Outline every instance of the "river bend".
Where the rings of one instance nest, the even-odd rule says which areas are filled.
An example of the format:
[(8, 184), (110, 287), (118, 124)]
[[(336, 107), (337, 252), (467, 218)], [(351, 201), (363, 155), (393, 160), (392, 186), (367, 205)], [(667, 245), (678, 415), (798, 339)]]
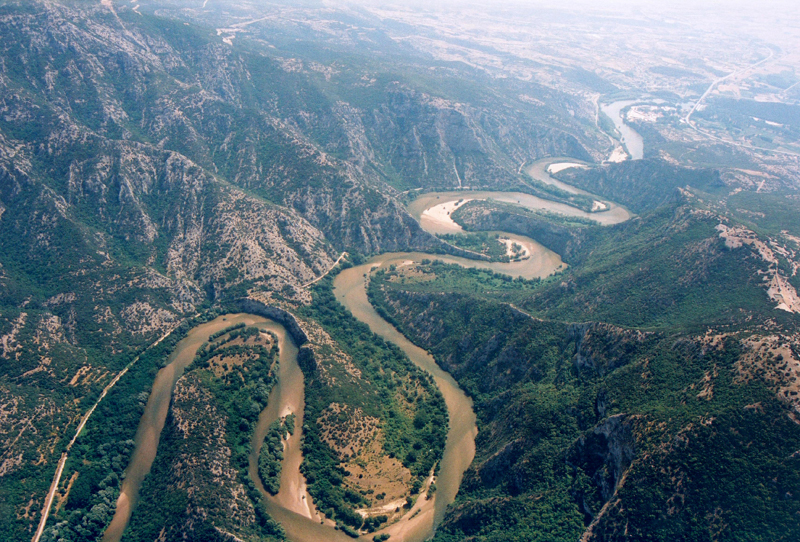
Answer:
[[(104, 534), (103, 542), (119, 542), (137, 501), (141, 484), (153, 464), (175, 384), (194, 357), (199, 347), (211, 334), (233, 324), (243, 323), (276, 333), (279, 343), (279, 379), (270, 394), (268, 405), (261, 414), (251, 442), (248, 472), (265, 500), (268, 513), (283, 525), (289, 539), (295, 542), (347, 542), (352, 540), (316, 511), (300, 470), (304, 399), (303, 375), (297, 361), (297, 347), (282, 325), (262, 317), (248, 314), (228, 314), (196, 327), (177, 345), (166, 366), (157, 375), (136, 434), (136, 446), (126, 473), (114, 518)], [(432, 375), (446, 402), (449, 418), (448, 435), (436, 482), (437, 490), (430, 500), (422, 496), (401, 520), (377, 532), (391, 535), (391, 539), (398, 542), (421, 542), (429, 538), (455, 498), (464, 473), (474, 459), (477, 428), (472, 402), (449, 374), (441, 369), (429, 353), (415, 345), (378, 314), (368, 300), (366, 291), (370, 274), (380, 268), (417, 264), (423, 260), (433, 258), (471, 268), (484, 268), (512, 276), (529, 279), (548, 276), (565, 267), (559, 255), (526, 237), (504, 233), (507, 237), (523, 246), (527, 255), (525, 259), (504, 263), (468, 259), (454, 256), (411, 252), (381, 254), (362, 265), (344, 270), (334, 278), (334, 295), (357, 319), (367, 324), (373, 332), (402, 349), (414, 364)], [(628, 219), (630, 215), (623, 207), (613, 204), (605, 212), (589, 213), (570, 206), (521, 193), (478, 191), (451, 192), (426, 194), (411, 203), (408, 209), (429, 233), (458, 233), (463, 231), (449, 216), (454, 208), (470, 199), (490, 199), (571, 216), (584, 216), (605, 224), (614, 224)], [(269, 426), (272, 422), (291, 413), (297, 416), (295, 433), (286, 442), (279, 492), (274, 497), (264, 490), (257, 473), (258, 454)], [(535, 174), (547, 175), (545, 168), (555, 160), (535, 162)], [(361, 540), (371, 540), (374, 534), (362, 536)]]

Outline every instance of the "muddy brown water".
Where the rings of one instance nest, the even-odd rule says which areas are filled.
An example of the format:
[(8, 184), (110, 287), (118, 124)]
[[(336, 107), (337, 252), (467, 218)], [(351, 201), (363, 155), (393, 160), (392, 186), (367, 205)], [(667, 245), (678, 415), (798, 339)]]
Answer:
[(609, 210), (600, 212), (588, 212), (566, 204), (541, 198), (528, 194), (517, 192), (471, 191), (459, 191), (435, 192), (424, 194), (408, 205), (409, 212), (419, 221), (422, 228), (433, 234), (454, 233), (462, 230), (459, 226), (455, 232), (447, 215), (439, 211), (436, 207), (460, 200), (490, 200), (517, 205), (533, 210), (546, 211), (570, 217), (577, 217), (589, 219), (597, 222), (602, 225), (612, 225), (628, 220), (632, 215), (623, 207), (612, 203)]
[(415, 507), (401, 521), (378, 532), (390, 534), (393, 540), (415, 542), (427, 539), (443, 516), (447, 505), (453, 502), (464, 472), (473, 459), (475, 451), (474, 439), (477, 433), (476, 420), (471, 399), (467, 397), (450, 375), (438, 367), (430, 354), (412, 343), (391, 325), (379, 316), (368, 300), (366, 292), (366, 276), (377, 266), (385, 266), (398, 257), (402, 259), (408, 255), (387, 254), (364, 265), (351, 268), (340, 273), (334, 280), (334, 292), (337, 299), (359, 320), (367, 324), (373, 332), (401, 348), (414, 364), (432, 375), (445, 400), (449, 416), (449, 427), (446, 444), (436, 481), (437, 490), (430, 499), (420, 496)]
[(210, 335), (231, 325), (242, 323), (249, 325), (263, 324), (267, 322), (266, 318), (245, 314), (228, 314), (193, 328), (184, 339), (179, 342), (168, 360), (168, 364), (159, 371), (154, 381), (146, 407), (139, 424), (135, 438), (135, 447), (125, 474), (113, 519), (104, 533), (102, 542), (118, 542), (121, 538), (139, 498), (139, 490), (144, 479), (149, 473), (156, 455), (161, 433), (165, 423), (173, 391), (176, 383), (195, 356), (198, 349), (207, 340)]
[[(138, 500), (141, 484), (151, 469), (176, 382), (193, 359), (199, 347), (211, 334), (233, 324), (243, 323), (271, 331), (278, 336), (280, 353), (279, 378), (270, 395), (267, 407), (261, 414), (251, 442), (248, 472), (264, 498), (268, 513), (282, 525), (293, 542), (349, 542), (351, 538), (334, 528), (333, 523), (320, 515), (314, 506), (300, 470), (304, 398), (303, 374), (297, 363), (297, 348), (283, 326), (260, 316), (245, 314), (228, 314), (194, 328), (179, 342), (168, 363), (157, 375), (135, 437), (136, 445), (123, 482), (114, 518), (104, 534), (103, 542), (116, 542), (120, 540)], [(343, 271), (334, 280), (334, 295), (357, 319), (367, 324), (373, 332), (401, 348), (416, 365), (432, 375), (446, 402), (449, 418), (447, 441), (436, 481), (437, 490), (431, 499), (421, 496), (411, 510), (399, 521), (378, 532), (390, 534), (393, 541), (420, 542), (430, 537), (455, 498), (464, 473), (474, 458), (477, 427), (472, 402), (449, 374), (442, 370), (428, 352), (415, 345), (376, 313), (366, 295), (368, 276), (378, 268), (419, 263), (424, 259), (436, 259), (470, 268), (484, 268), (516, 277), (531, 278), (547, 276), (564, 267), (560, 257), (533, 240), (522, 236), (503, 234), (525, 246), (531, 257), (517, 262), (493, 263), (457, 257), (422, 253), (391, 253), (378, 256), (366, 263)], [(491, 199), (577, 216), (589, 214), (569, 206), (519, 193), (461, 191), (424, 195), (410, 205), (409, 209), (426, 230), (437, 234), (437, 225), (426, 221), (423, 216), (425, 211), (447, 201), (462, 199)], [(265, 491), (257, 474), (258, 454), (268, 428), (272, 422), (291, 413), (297, 416), (295, 434), (286, 440), (279, 493), (273, 497)], [(609, 224), (627, 219), (627, 212), (611, 216), (612, 210), (605, 213), (591, 213), (591, 219), (605, 214)], [(372, 540), (373, 532), (360, 540)]]
[[(104, 534), (103, 542), (116, 542), (120, 540), (138, 500), (140, 488), (154, 461), (175, 384), (194, 358), (199, 347), (212, 334), (226, 327), (242, 322), (276, 334), (279, 342), (280, 358), (278, 383), (272, 389), (267, 407), (261, 414), (253, 436), (248, 472), (265, 499), (268, 514), (283, 525), (289, 539), (295, 542), (316, 542), (322, 540), (345, 542), (352, 540), (319, 515), (307, 490), (305, 480), (299, 469), (302, 459), (301, 445), (304, 404), (303, 374), (297, 362), (297, 348), (283, 326), (260, 316), (232, 313), (196, 327), (177, 345), (166, 366), (157, 375), (137, 431), (134, 452), (126, 471), (114, 518)], [(431, 373), (446, 402), (450, 421), (446, 445), (436, 482), (437, 490), (432, 499), (421, 497), (403, 519), (378, 533), (389, 533), (395, 541), (420, 542), (430, 537), (449, 504), (453, 502), (464, 472), (474, 457), (474, 441), (477, 431), (472, 403), (449, 374), (438, 367), (430, 354), (415, 345), (379, 316), (367, 299), (365, 274), (380, 266), (403, 265), (433, 257), (462, 265), (492, 268), (516, 276), (544, 276), (553, 272), (561, 260), (547, 257), (547, 250), (542, 248), (545, 257), (507, 264), (493, 264), (448, 256), (434, 256), (423, 253), (396, 253), (382, 255), (361, 266), (348, 269), (338, 275), (334, 282), (335, 296), (360, 320), (368, 324), (374, 332), (399, 346), (417, 366)], [(268, 428), (273, 421), (292, 412), (297, 416), (295, 434), (286, 441), (279, 494), (272, 496), (265, 491), (257, 475), (258, 453)], [(374, 533), (361, 538), (370, 541)]]
[(620, 101), (601, 106), (601, 110), (612, 120), (615, 126), (620, 133), (622, 138), (621, 141), (630, 155), (632, 160), (643, 160), (643, 147), (644, 145), (642, 136), (626, 123), (622, 115), (622, 111), (625, 107), (635, 104), (636, 100), (629, 100), (627, 101)]
[(590, 164), (579, 160), (567, 158), (561, 159), (554, 159), (550, 158), (536, 161), (531, 164), (526, 166), (524, 170), (529, 176), (538, 181), (557, 187), (566, 192), (574, 194), (590, 195), (602, 199), (574, 186), (565, 183), (551, 176), (548, 171), (548, 167), (555, 164), (566, 163), (590, 166)]
[(596, 195), (563, 182), (553, 177), (548, 171), (549, 166), (567, 163), (591, 167), (589, 163), (569, 158), (549, 158), (536, 161), (525, 167), (525, 172), (533, 179), (556, 187), (568, 193), (590, 196), (600, 203), (608, 207), (606, 211), (588, 213), (588, 217), (597, 221), (602, 225), (612, 225), (629, 220), (632, 215), (625, 207)]
[(402, 349), (414, 364), (432, 375), (445, 400), (449, 416), (449, 426), (446, 444), (436, 482), (437, 490), (431, 501), (420, 497), (419, 513), (412, 509), (407, 516), (412, 516), (378, 532), (390, 534), (393, 540), (409, 542), (423, 541), (430, 537), (444, 516), (447, 506), (454, 501), (464, 473), (471, 463), (475, 455), (476, 418), (471, 400), (461, 389), (449, 373), (442, 370), (428, 352), (414, 344), (378, 314), (367, 298), (366, 288), (370, 274), (380, 268), (418, 264), (424, 259), (436, 259), (469, 267), (485, 268), (510, 275), (528, 278), (549, 276), (563, 265), (559, 256), (531, 240), (532, 245), (526, 246), (531, 252), (531, 258), (519, 262), (505, 263), (491, 263), (450, 256), (432, 255), (424, 253), (393, 253), (377, 256), (365, 264), (344, 270), (334, 278), (334, 295), (359, 320), (367, 324), (373, 332)]
[[(283, 326), (275, 322), (270, 321), (261, 328), (277, 334), (279, 347), (279, 359), (278, 380), (270, 393), (267, 407), (261, 413), (252, 439), (248, 468), (249, 475), (264, 498), (266, 509), (270, 516), (281, 524), (291, 541), (321, 541), (344, 542), (353, 540), (334, 528), (334, 524), (318, 513), (308, 492), (305, 479), (300, 470), (302, 459), (302, 433), (304, 409), (304, 377), (297, 360), (298, 348)], [(295, 414), (295, 431), (285, 442), (278, 494), (273, 496), (265, 490), (258, 474), (258, 457), (269, 427), (273, 422), (290, 414)]]

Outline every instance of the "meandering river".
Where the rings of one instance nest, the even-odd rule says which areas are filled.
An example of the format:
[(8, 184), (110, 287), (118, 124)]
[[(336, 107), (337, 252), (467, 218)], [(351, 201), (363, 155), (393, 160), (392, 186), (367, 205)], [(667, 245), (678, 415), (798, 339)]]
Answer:
[(630, 155), (632, 160), (639, 160), (643, 159), (643, 149), (644, 145), (643, 138), (635, 130), (625, 123), (621, 113), (624, 108), (637, 102), (634, 101), (619, 101), (613, 103), (601, 106), (601, 110), (611, 119), (622, 137), (621, 141)]
[[(453, 210), (452, 203), (460, 201), (481, 200), (490, 200), (517, 205), (533, 210), (549, 212), (565, 216), (585, 218), (595, 221), (603, 225), (613, 225), (629, 219), (631, 214), (623, 207), (613, 204), (609, 204), (609, 210), (598, 212), (588, 212), (564, 203), (557, 202), (520, 192), (466, 191), (451, 191), (447, 192), (435, 192), (422, 195), (408, 206), (409, 212), (419, 221), (422, 228), (434, 234), (451, 233), (458, 233), (463, 230), (449, 219), (449, 213)], [(551, 184), (561, 183), (548, 175), (551, 180)]]
[(437, 490), (431, 500), (418, 499), (419, 511), (411, 510), (406, 514), (412, 519), (405, 519), (381, 531), (391, 535), (392, 539), (413, 542), (427, 539), (443, 516), (447, 505), (453, 502), (464, 472), (473, 459), (475, 450), (474, 440), (477, 433), (476, 420), (471, 401), (450, 375), (439, 368), (430, 354), (412, 343), (391, 325), (379, 316), (367, 298), (366, 290), (367, 278), (372, 270), (396, 262), (415, 260), (431, 256), (422, 254), (387, 254), (373, 259), (369, 263), (348, 269), (338, 274), (334, 280), (334, 292), (337, 299), (359, 320), (367, 324), (373, 332), (401, 348), (414, 364), (432, 375), (445, 400), (449, 416), (449, 427), (446, 444), (436, 483)]
[(135, 436), (135, 447), (125, 474), (113, 519), (104, 533), (103, 542), (118, 542), (128, 524), (131, 514), (137, 503), (142, 482), (149, 473), (156, 455), (161, 433), (164, 426), (175, 384), (188, 366), (193, 360), (199, 347), (214, 333), (229, 326), (240, 323), (248, 325), (265, 324), (267, 320), (259, 316), (244, 314), (229, 314), (215, 319), (190, 330), (186, 337), (177, 344), (166, 365), (157, 374)]
[[(126, 473), (115, 515), (103, 538), (104, 542), (119, 542), (138, 499), (139, 489), (154, 460), (175, 384), (193, 359), (199, 347), (211, 334), (233, 324), (243, 323), (274, 332), (279, 339), (280, 361), (278, 382), (271, 391), (267, 407), (261, 414), (251, 442), (248, 472), (265, 499), (267, 512), (283, 525), (292, 542), (346, 542), (352, 540), (316, 511), (300, 470), (304, 399), (303, 374), (297, 362), (297, 348), (283, 326), (260, 316), (245, 314), (229, 314), (192, 329), (178, 345), (163, 369), (157, 375), (136, 435), (136, 446)], [(430, 537), (457, 493), (463, 474), (473, 460), (475, 452), (476, 419), (471, 400), (448, 373), (440, 369), (431, 355), (411, 342), (389, 323), (379, 316), (368, 300), (366, 290), (370, 275), (377, 269), (419, 263), (424, 259), (437, 259), (471, 268), (484, 268), (516, 277), (533, 278), (547, 276), (565, 267), (560, 257), (532, 239), (503, 233), (527, 250), (527, 258), (516, 262), (501, 263), (422, 253), (391, 253), (377, 256), (365, 264), (344, 270), (334, 278), (334, 295), (357, 319), (367, 324), (373, 332), (400, 347), (415, 364), (432, 375), (446, 402), (449, 418), (447, 441), (436, 481), (437, 490), (430, 500), (422, 496), (402, 519), (378, 532), (391, 535), (391, 540), (399, 542), (422, 542)], [(468, 199), (491, 199), (572, 216), (586, 216), (604, 224), (614, 224), (628, 219), (630, 215), (624, 208), (612, 204), (606, 212), (592, 213), (522, 193), (460, 191), (456, 192), (425, 194), (411, 204), (409, 210), (429, 233), (456, 233), (463, 230), (449, 217), (453, 209)], [(295, 433), (286, 441), (279, 493), (273, 497), (264, 490), (257, 473), (258, 454), (268, 428), (272, 422), (292, 412), (297, 416)], [(360, 539), (371, 540), (371, 534)]]

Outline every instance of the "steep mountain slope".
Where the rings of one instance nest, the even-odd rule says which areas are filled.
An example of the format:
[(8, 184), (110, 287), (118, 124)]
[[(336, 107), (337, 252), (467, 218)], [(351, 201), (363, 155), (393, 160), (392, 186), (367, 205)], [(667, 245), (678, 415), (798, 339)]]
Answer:
[[(3, 1), (0, 58), (0, 330), (2, 340), (0, 390), (4, 415), (0, 468), (5, 522), (1, 531), (9, 538), (28, 537), (37, 520), (55, 462), (79, 420), (102, 388), (141, 350), (200, 310), (250, 292), (263, 300), (294, 307), (312, 300), (304, 285), (328, 270), (340, 251), (371, 253), (387, 250), (447, 249), (439, 240), (426, 234), (394, 198), (397, 186), (440, 184), (456, 186), (458, 181), (514, 184), (517, 162), (547, 152), (586, 152), (576, 138), (556, 128), (533, 134), (519, 120), (510, 135), (500, 128), (517, 110), (492, 112), (493, 104), (473, 106), (434, 93), (436, 82), (416, 83), (408, 67), (384, 77), (382, 85), (362, 89), (358, 72), (329, 83), (316, 62), (305, 58), (299, 64), (256, 43), (232, 49), (210, 30), (100, 2), (53, 2)], [(124, 462), (126, 432), (116, 435)], [(123, 400), (138, 405), (132, 390)], [(415, 140), (415, 124), (427, 133)], [(501, 148), (513, 143), (511, 155)]]
[(790, 540), (798, 535), (797, 465), (800, 436), (797, 380), (800, 375), (798, 317), (778, 294), (792, 295), (789, 287), (779, 291), (772, 282), (786, 283), (775, 254), (796, 262), (796, 249), (780, 238), (764, 238), (703, 207), (697, 198), (687, 194), (686, 199), (652, 211), (628, 224), (585, 231), (579, 260), (561, 275), (537, 284), (497, 284), (495, 276), (432, 263), (415, 270), (403, 268), (375, 276), (370, 285), (371, 300), (415, 343), (429, 350), (473, 397), (479, 422), (476, 459), (466, 475), (456, 502), (436, 535), (436, 540), (496, 540), (500, 531), (509, 540), (728, 540)]
[[(448, 61), (398, 37), (405, 24), (367, 10), (312, 2), (279, 2), (265, 9), (255, 2), (0, 0), (0, 539), (23, 540), (33, 536), (56, 464), (82, 417), (122, 368), (139, 359), (99, 407), (70, 452), (43, 540), (92, 540), (101, 535), (111, 517), (153, 378), (191, 327), (229, 311), (283, 308), (298, 316), (307, 397), (302, 470), (316, 505), (343, 528), (370, 531), (405, 514), (404, 504), (422, 497), (445, 447), (447, 410), (431, 379), (334, 301), (329, 276), (311, 286), (346, 250), (354, 261), (385, 251), (459, 252), (423, 230), (401, 204), (417, 190), (477, 187), (527, 190), (522, 165), (550, 155), (599, 162), (610, 149), (594, 118), (592, 89), (617, 90), (593, 72), (559, 68), (557, 74), (579, 82), (574, 94), (460, 61)], [(532, 236), (561, 255), (570, 268), (548, 281), (523, 281), (431, 263), (381, 274), (371, 283), (370, 298), (408, 337), (429, 350), (474, 399), (480, 426), (476, 456), (457, 499), (436, 536), (438, 540), (795, 539), (798, 535), (799, 395), (800, 231), (797, 193), (748, 193), (757, 173), (684, 168), (655, 159), (560, 172), (560, 179), (628, 207), (641, 216), (608, 229), (494, 202), (471, 202), (452, 217), (472, 230), (502, 230)], [(139, 540), (282, 539), (282, 531), (265, 513), (245, 466), (253, 427), (274, 381), (270, 354), (214, 365), (201, 358), (177, 384), (161, 446), (127, 535)], [(282, 438), (279, 425), (266, 450), (263, 471), (272, 477)], [(563, 194), (559, 198), (591, 206), (592, 197)]]
[[(592, 123), (574, 117), (574, 113), (585, 106), (580, 99), (534, 81), (520, 81), (505, 77), (493, 77), (471, 65), (454, 62), (439, 62), (392, 35), (398, 30), (398, 24), (357, 5), (331, 5), (274, 1), (265, 15), (259, 5), (247, 2), (215, 2), (202, 7), (179, 1), (142, 2), (142, 9), (218, 28), (221, 35), (237, 42), (267, 44), (284, 71), (306, 77), (316, 84), (319, 105), (327, 101), (330, 111), (306, 101), (304, 121), (315, 126), (315, 136), (325, 151), (339, 157), (347, 156), (367, 174), (373, 170), (395, 186), (406, 188), (425, 186), (445, 187), (518, 184), (516, 176), (520, 163), (546, 156), (569, 155), (598, 161), (607, 143)], [(337, 121), (325, 119), (332, 114)]]
[[(71, 5), (19, 2), (3, 4), (1, 160), (0, 169), (0, 224), (2, 311), (2, 401), (4, 413), (2, 455), (4, 537), (15, 539), (31, 536), (56, 460), (79, 420), (105, 384), (142, 348), (215, 299), (240, 295), (253, 287), (299, 304), (309, 299), (299, 286), (328, 270), (337, 254), (321, 232), (290, 207), (276, 204), (232, 184), (164, 143), (170, 117), (183, 115), (169, 103), (169, 95), (189, 89), (195, 98), (222, 102), (226, 85), (214, 87), (220, 94), (205, 91), (201, 84), (216, 85), (211, 69), (196, 71), (195, 88), (180, 78), (192, 76), (180, 54), (193, 55), (188, 42), (195, 38), (202, 49), (202, 35), (162, 21), (136, 25), (126, 24), (97, 3)], [(360, 239), (375, 239), (372, 215), (365, 205), (359, 208), (369, 218), (353, 217)], [(417, 226), (386, 198), (380, 200), (389, 219)], [(307, 161), (312, 171), (318, 171), (317, 154), (300, 158), (283, 148), (280, 156)], [(165, 34), (185, 49), (180, 53), (164, 38)], [(388, 229), (402, 241), (403, 226)], [(297, 141), (298, 152), (308, 153), (308, 145)], [(154, 110), (149, 126), (145, 117)]]
[(677, 166), (658, 159), (628, 161), (599, 168), (582, 169), (578, 168), (571, 168), (558, 173), (558, 178), (571, 185), (585, 190), (591, 193), (602, 195), (629, 208), (638, 213), (654, 209), (666, 203), (678, 188), (692, 187), (705, 192), (717, 192), (726, 188), (719, 171), (708, 169), (696, 169)]

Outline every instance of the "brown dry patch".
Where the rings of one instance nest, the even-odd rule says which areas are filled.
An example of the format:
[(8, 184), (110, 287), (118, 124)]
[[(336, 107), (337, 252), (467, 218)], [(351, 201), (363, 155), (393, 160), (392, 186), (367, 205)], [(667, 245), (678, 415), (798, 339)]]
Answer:
[(10, 392), (4, 388), (0, 388), (4, 403), (0, 407), (0, 417), (5, 423), (0, 425), (0, 450), (0, 478), (12, 472), (25, 463), (23, 452), (34, 448), (39, 453), (38, 464), (45, 463), (59, 441), (58, 428), (53, 423), (53, 418), (61, 411), (52, 399), (44, 398), (35, 406), (25, 404), (21, 398), (14, 397), (4, 398)]
[(345, 479), (345, 484), (354, 490), (366, 495), (371, 501), (371, 507), (359, 509), (359, 513), (366, 517), (381, 515), (388, 515), (390, 523), (404, 514), (407, 510), (403, 508), (409, 493), (412, 477), (410, 472), (398, 459), (388, 457), (382, 447), (382, 432), (378, 428), (363, 448), (359, 456), (345, 465), (346, 470), (350, 473)]
[(365, 416), (360, 408), (353, 409), (349, 406), (336, 403), (331, 403), (321, 414), (319, 418), (316, 420), (321, 429), (321, 438), (330, 448), (336, 452), (340, 460), (345, 460), (359, 455), (368, 442), (372, 440), (379, 422), (377, 418)]
[(322, 440), (336, 452), (348, 474), (344, 482), (346, 486), (371, 500), (371, 506), (357, 511), (365, 517), (381, 515), (387, 515), (390, 523), (404, 515), (407, 511), (404, 506), (409, 495), (412, 478), (411, 472), (397, 458), (389, 457), (383, 447), (383, 434), (378, 425), (378, 419), (363, 415), (361, 410), (332, 402), (323, 412), (316, 422), (320, 425)]
[(788, 261), (792, 268), (792, 275), (796, 274), (800, 264), (797, 252), (773, 239), (761, 240), (756, 233), (744, 227), (730, 227), (721, 223), (715, 228), (719, 232), (719, 237), (724, 240), (727, 247), (733, 250), (747, 244), (756, 252), (764, 263), (768, 264), (768, 269), (763, 272), (759, 271), (767, 285), (767, 292), (770, 298), (778, 305), (774, 308), (793, 313), (800, 313), (800, 297), (795, 289), (781, 272), (779, 259), (776, 254)]
[[(107, 324), (111, 327), (109, 329), (103, 326), (103, 331), (108, 331), (111, 335), (116, 337), (123, 332), (123, 329), (109, 306), (102, 307), (98, 305), (93, 307), (93, 318), (96, 323), (101, 324)], [(106, 282), (111, 282), (120, 278), (119, 276), (114, 276)], [(103, 285), (99, 283), (95, 286), (102, 291)]]
[(755, 336), (742, 341), (744, 352), (736, 364), (738, 381), (745, 382), (757, 378), (762, 378), (777, 391), (779, 398), (790, 403), (796, 411), (800, 414), (800, 362), (796, 354), (798, 343), (798, 336), (793, 338), (776, 335), (768, 336)]
[(72, 292), (67, 293), (60, 293), (51, 297), (43, 303), (47, 306), (58, 306), (63, 304), (67, 304), (74, 303), (77, 298), (76, 294)]
[(50, 377), (55, 377), (54, 373), (49, 367), (52, 362), (51, 358), (47, 356), (43, 356), (39, 358), (39, 365), (33, 369), (30, 370), (22, 374), (21, 377), (27, 377), (33, 375), (37, 373), (43, 372), (47, 373)]
[(17, 319), (13, 321), (11, 331), (7, 334), (0, 337), (0, 347), (2, 350), (1, 356), (6, 359), (10, 359), (10, 354), (14, 353), (22, 347), (16, 340), (19, 333), (25, 325), (27, 317), (27, 313), (22, 312)]
[(111, 375), (110, 371), (105, 370), (103, 371), (98, 371), (96, 378), (87, 378), (86, 384), (97, 382), (102, 382), (109, 378)]
[(700, 399), (710, 400), (713, 399), (713, 393), (714, 381), (718, 376), (719, 372), (717, 366), (715, 365), (712, 371), (706, 371), (702, 380), (701, 379), (702, 390), (696, 395)]
[(257, 335), (247, 337), (246, 339), (242, 337), (237, 337), (233, 340), (226, 340), (229, 334), (225, 335), (213, 342), (223, 344), (226, 346), (253, 346), (260, 345), (269, 348), (275, 343), (272, 334), (263, 331)]
[[(208, 369), (212, 371), (217, 378), (224, 376), (230, 372), (235, 367), (243, 366), (246, 362), (256, 359), (258, 353), (250, 352), (244, 354), (232, 355), (226, 354), (224, 351), (210, 359)], [(270, 333), (266, 332), (262, 332), (257, 335), (250, 336), (246, 338), (241, 337), (237, 337), (233, 340), (228, 340), (229, 334), (223, 335), (212, 343), (224, 345), (223, 347), (234, 346), (262, 346), (268, 350), (272, 348), (275, 343), (275, 337)]]
[(23, 461), (23, 452), (19, 451), (13, 454), (9, 451), (4, 454), (2, 463), (0, 463), (0, 477), (15, 470), (22, 465)]
[(794, 236), (789, 233), (788, 230), (782, 230), (781, 232), (784, 236), (785, 237), (794, 243), (799, 249), (800, 247), (800, 237)]
[(98, 383), (105, 382), (110, 379), (112, 375), (109, 371), (101, 369), (94, 370), (94, 368), (88, 365), (89, 371), (81, 383), (83, 386), (88, 386), (94, 383)]
[(389, 277), (388, 282), (398, 283), (413, 282), (429, 282), (434, 280), (437, 278), (435, 273), (426, 271), (415, 265), (405, 266), (396, 269), (396, 272)]
[(705, 335), (698, 337), (697, 339), (703, 346), (706, 352), (711, 349), (716, 350), (721, 349), (728, 338), (733, 335), (730, 333), (719, 333), (713, 330), (708, 330)]
[(337, 379), (332, 373), (336, 372), (336, 368), (343, 369), (346, 374), (354, 380), (362, 378), (361, 370), (354, 365), (351, 358), (341, 350), (339, 346), (321, 326), (312, 320), (303, 320), (301, 326), (309, 339), (309, 345), (314, 352), (317, 362), (318, 377), (327, 385), (333, 387), (338, 386)]
[(73, 387), (77, 386), (81, 379), (87, 376), (91, 371), (92, 368), (89, 364), (84, 366), (80, 367), (76, 373), (72, 378), (68, 384)]
[[(87, 387), (95, 383), (109, 381), (110, 372), (106, 370), (100, 369), (87, 364), (79, 368), (67, 384), (72, 387), (76, 387), (80, 386)], [(66, 380), (67, 376), (62, 381), (62, 382)]]
[(33, 519), (35, 515), (35, 511), (32, 513), (31, 509), (33, 508), (36, 503), (37, 507), (33, 509), (37, 510), (39, 507), (35, 497), (31, 497), (30, 501), (28, 503), (22, 510), (17, 512), (17, 520), (28, 520)]
[(245, 364), (245, 362), (255, 359), (256, 355), (251, 353), (243, 355), (236, 355), (232, 356), (228, 355), (221, 355), (215, 356), (209, 360), (209, 368), (214, 374), (218, 378), (227, 374), (235, 367), (241, 366)]
[(120, 312), (120, 316), (126, 327), (133, 335), (145, 335), (160, 332), (174, 325), (178, 318), (174, 313), (163, 309), (154, 307), (146, 302), (136, 302), (123, 308)]
[(71, 490), (73, 485), (77, 479), (79, 475), (79, 471), (75, 471), (70, 478), (65, 489), (63, 494), (60, 493), (56, 493), (56, 498), (57, 502), (55, 511), (56, 515), (66, 501)]
[(793, 313), (800, 313), (800, 297), (787, 278), (776, 272), (769, 283), (768, 294), (770, 298), (779, 303), (776, 308)]
[(3, 401), (0, 405), (0, 427), (3, 433), (7, 433), (9, 428), (19, 411), (19, 406), (22, 401), (19, 397), (10, 395), (10, 390), (4, 387), (0, 389), (3, 395)]
[(33, 465), (40, 465), (47, 464), (48, 460), (55, 457), (55, 449), (61, 439), (57, 431), (52, 431), (49, 439), (47, 439), (38, 446), (36, 450), (39, 454), (39, 458)]
[(42, 346), (48, 350), (56, 343), (66, 343), (68, 342), (64, 334), (64, 329), (60, 318), (51, 314), (46, 314), (41, 317), (36, 329), (33, 339), (33, 345)]
[(737, 171), (740, 171), (748, 175), (756, 176), (761, 177), (768, 178), (772, 178), (772, 176), (767, 173), (760, 171), (753, 170), (741, 168), (737, 168)]
[(761, 402), (758, 402), (748, 405), (747, 404), (744, 408), (747, 410), (751, 410), (759, 413), (760, 414), (764, 414), (765, 412), (763, 406)]

